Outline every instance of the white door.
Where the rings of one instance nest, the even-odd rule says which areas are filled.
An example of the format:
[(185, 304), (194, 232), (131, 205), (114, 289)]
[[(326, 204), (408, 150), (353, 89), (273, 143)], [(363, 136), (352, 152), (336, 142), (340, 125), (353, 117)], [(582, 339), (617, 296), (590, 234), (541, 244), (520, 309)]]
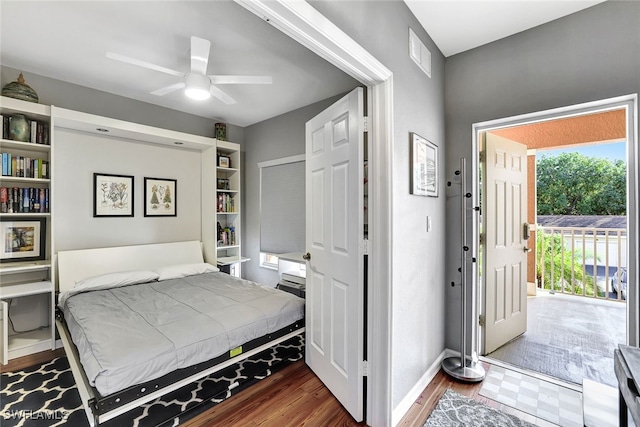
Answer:
[(363, 420), (363, 375), (362, 371), (364, 324), (364, 288), (362, 235), (363, 225), (363, 88), (358, 88), (306, 123), (306, 247), (309, 258), (307, 262), (306, 307), (306, 362), (326, 386), (357, 421)]
[(485, 134), (483, 164), (483, 187), (484, 193), (483, 222), (485, 265), (484, 273), (485, 293), (485, 340), (484, 353), (488, 354), (514, 338), (526, 332), (527, 318), (526, 306), (527, 290), (527, 241), (524, 237), (527, 217), (527, 149), (525, 145), (490, 134)]

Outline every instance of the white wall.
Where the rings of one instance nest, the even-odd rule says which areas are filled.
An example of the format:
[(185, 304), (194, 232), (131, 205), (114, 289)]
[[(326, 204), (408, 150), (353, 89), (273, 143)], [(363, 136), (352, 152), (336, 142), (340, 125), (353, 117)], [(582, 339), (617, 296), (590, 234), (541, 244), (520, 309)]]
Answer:
[[(55, 213), (54, 220), (54, 235), (56, 250), (64, 250), (190, 240), (200, 240), (201, 236), (201, 153), (197, 152), (139, 143), (63, 129), (56, 129), (54, 136), (54, 177), (52, 195)], [(134, 175), (134, 217), (112, 218), (93, 218), (93, 176), (94, 172), (111, 174)], [(144, 217), (143, 200), (144, 191), (143, 187), (144, 177), (177, 179), (176, 205), (177, 217)]]

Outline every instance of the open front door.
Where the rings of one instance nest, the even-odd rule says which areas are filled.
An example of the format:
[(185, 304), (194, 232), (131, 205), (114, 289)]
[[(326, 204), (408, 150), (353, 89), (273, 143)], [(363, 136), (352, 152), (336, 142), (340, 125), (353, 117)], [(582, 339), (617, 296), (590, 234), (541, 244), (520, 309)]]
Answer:
[(363, 216), (363, 88), (358, 88), (306, 123), (306, 246), (307, 252), (306, 317), (306, 362), (326, 386), (357, 421), (363, 420), (363, 374), (364, 298), (363, 279), (364, 258), (362, 244)]
[(490, 134), (485, 132), (482, 158), (484, 203), (483, 210), (484, 258), (485, 308), (484, 353), (488, 354), (514, 338), (526, 332), (527, 320), (527, 251), (527, 207), (527, 149), (525, 145)]

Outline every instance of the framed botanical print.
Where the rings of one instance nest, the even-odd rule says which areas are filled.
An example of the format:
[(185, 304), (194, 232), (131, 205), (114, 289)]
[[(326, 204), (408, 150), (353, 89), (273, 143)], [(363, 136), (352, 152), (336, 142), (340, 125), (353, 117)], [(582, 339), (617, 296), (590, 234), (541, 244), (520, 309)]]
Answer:
[(155, 216), (177, 216), (177, 179), (155, 178), (144, 177), (144, 217)]
[(99, 173), (93, 173), (93, 217), (134, 217), (134, 176), (118, 175)]

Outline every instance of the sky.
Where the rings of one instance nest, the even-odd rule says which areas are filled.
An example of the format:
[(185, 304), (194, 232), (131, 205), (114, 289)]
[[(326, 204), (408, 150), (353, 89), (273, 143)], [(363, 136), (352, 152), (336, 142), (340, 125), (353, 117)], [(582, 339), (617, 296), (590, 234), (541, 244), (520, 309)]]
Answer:
[(542, 155), (549, 156), (556, 156), (563, 153), (577, 152), (586, 156), (592, 157), (607, 158), (611, 160), (621, 160), (626, 161), (626, 146), (625, 142), (617, 142), (615, 143), (598, 144), (557, 149), (547, 150), (538, 150), (538, 156)]

